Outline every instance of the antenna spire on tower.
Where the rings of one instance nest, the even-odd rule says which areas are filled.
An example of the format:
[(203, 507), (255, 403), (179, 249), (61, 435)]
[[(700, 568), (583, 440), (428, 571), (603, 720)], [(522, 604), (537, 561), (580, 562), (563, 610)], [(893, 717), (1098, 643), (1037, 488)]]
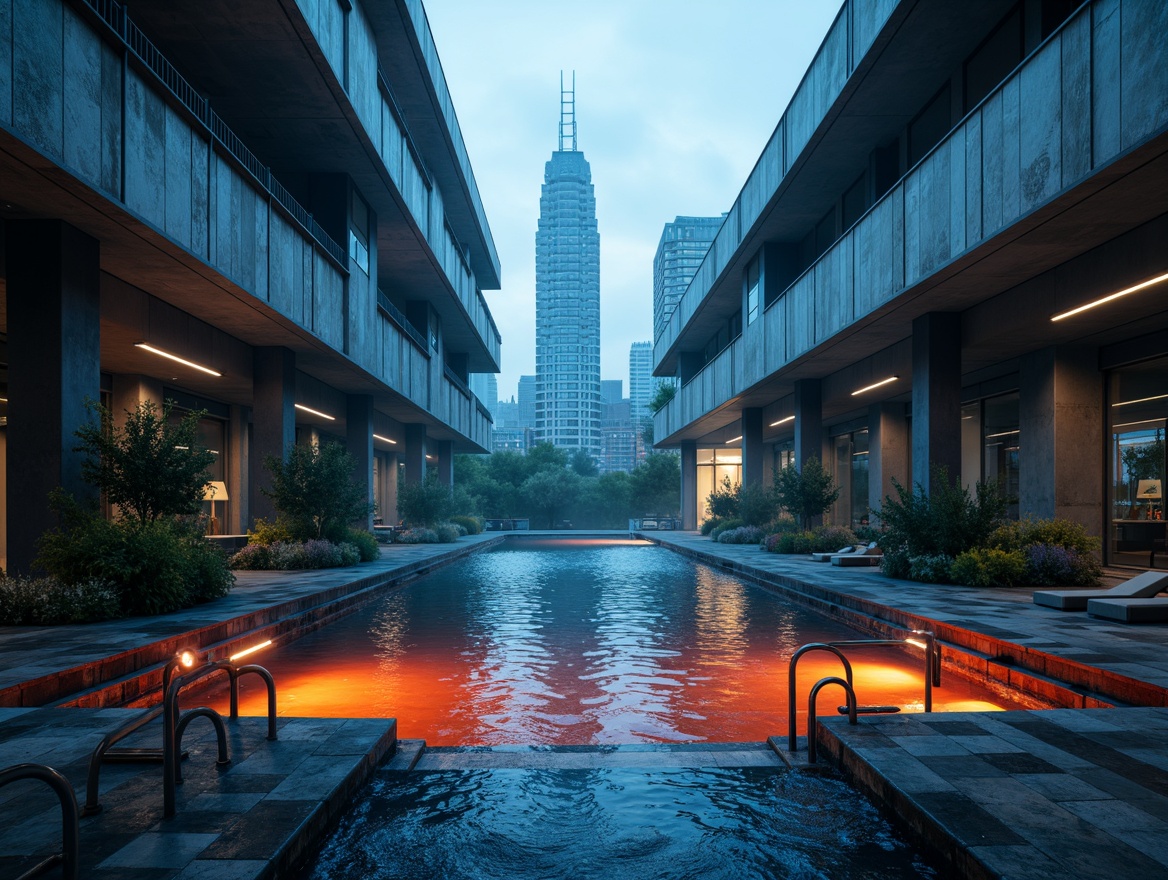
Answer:
[(569, 151), (577, 151), (577, 145), (575, 113), (574, 107), (575, 103), (574, 95), (575, 91), (575, 71), (572, 72), (571, 87), (569, 91), (564, 89), (564, 75), (562, 70), (560, 76), (561, 100), (561, 114), (559, 128), (559, 151), (565, 151), (565, 143), (570, 142)]

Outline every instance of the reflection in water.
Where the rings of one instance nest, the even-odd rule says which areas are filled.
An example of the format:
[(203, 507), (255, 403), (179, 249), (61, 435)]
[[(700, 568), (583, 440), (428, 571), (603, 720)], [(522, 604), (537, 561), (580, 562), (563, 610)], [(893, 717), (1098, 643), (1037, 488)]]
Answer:
[[(554, 543), (523, 539), (472, 556), (390, 594), (368, 608), (254, 659), (276, 675), (280, 714), (300, 716), (396, 717), (401, 738), (424, 738), (432, 745), (528, 743), (558, 744), (760, 740), (786, 729), (787, 658), (804, 642), (858, 639), (858, 633), (710, 568), (696, 566), (673, 553), (634, 542), (567, 541)], [(915, 650), (851, 649), (860, 703), (897, 705), (919, 712), (923, 699), (923, 656)], [(936, 707), (1001, 705), (1000, 699), (952, 675), (935, 694)], [(815, 651), (799, 660), (800, 700), (820, 678), (841, 674), (839, 660)], [(258, 678), (242, 679), (242, 712), (262, 715), (267, 704)], [(841, 689), (828, 687), (820, 695), (818, 712), (833, 714), (844, 701)], [(801, 729), (806, 703), (798, 707)]]

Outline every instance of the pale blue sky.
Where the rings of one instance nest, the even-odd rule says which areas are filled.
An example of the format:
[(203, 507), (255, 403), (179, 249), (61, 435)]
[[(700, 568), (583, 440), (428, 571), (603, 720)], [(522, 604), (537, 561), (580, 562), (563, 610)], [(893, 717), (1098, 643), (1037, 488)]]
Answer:
[(560, 70), (568, 82), (575, 69), (578, 146), (591, 165), (601, 244), (601, 378), (623, 380), (628, 394), (628, 353), (631, 342), (652, 339), (652, 262), (663, 226), (677, 215), (716, 216), (730, 209), (839, 9), (837, 0), (506, 0), (423, 0), (502, 265), (502, 290), (484, 292), (503, 339), (499, 397), (515, 395), (519, 375), (535, 373), (534, 243), (544, 165), (558, 144)]

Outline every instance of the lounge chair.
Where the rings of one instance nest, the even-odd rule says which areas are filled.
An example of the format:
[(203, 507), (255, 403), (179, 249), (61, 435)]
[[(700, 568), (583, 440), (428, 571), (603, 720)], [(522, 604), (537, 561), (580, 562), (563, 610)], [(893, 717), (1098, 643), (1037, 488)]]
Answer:
[(1092, 599), (1088, 601), (1087, 612), (1089, 616), (1109, 619), (1127, 623), (1143, 623), (1168, 622), (1168, 597), (1164, 598), (1131, 598), (1109, 599)]
[(810, 556), (813, 562), (829, 562), (832, 556), (837, 555), (851, 554), (862, 548), (862, 545), (848, 545), (837, 551), (821, 552), (812, 552)]
[(882, 552), (875, 541), (851, 554), (833, 554), (830, 559), (832, 565), (844, 567), (869, 566), (877, 566), (881, 564), (883, 556)]
[(1033, 603), (1066, 611), (1089, 610), (1089, 602), (1093, 600), (1134, 599), (1149, 599), (1168, 587), (1168, 571), (1146, 571), (1108, 590), (1093, 589), (1036, 591), (1033, 595)]

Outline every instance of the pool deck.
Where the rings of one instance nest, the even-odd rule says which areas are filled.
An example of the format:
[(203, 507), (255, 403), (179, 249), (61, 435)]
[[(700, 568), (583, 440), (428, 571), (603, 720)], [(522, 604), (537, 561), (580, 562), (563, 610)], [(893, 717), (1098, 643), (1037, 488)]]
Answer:
[[(1125, 625), (1033, 606), (1029, 591), (979, 590), (889, 580), (875, 568), (844, 568), (761, 552), (757, 547), (716, 544), (691, 532), (646, 532), (644, 536), (877, 633), (928, 627), (940, 636), (947, 665), (1070, 708), (993, 713), (865, 717), (856, 728), (832, 718), (821, 727), (820, 755), (901, 817), (955, 877), (1168, 877), (1168, 657), (1165, 625)], [(281, 876), (313, 847), (351, 795), (377, 766), (544, 766), (564, 761), (709, 762), (704, 766), (777, 761), (778, 754), (756, 745), (698, 750), (426, 750), (417, 743), (396, 743), (393, 720), (281, 719), (278, 742), (267, 742), (261, 718), (228, 723), (231, 766), (216, 768), (211, 726), (197, 719), (185, 737), (189, 752), (174, 819), (163, 819), (159, 765), (106, 764), (101, 779), (102, 814), (80, 820), (81, 876), (109, 880), (235, 880)], [(392, 584), (403, 583), (505, 537), (495, 532), (446, 545), (386, 546), (379, 561), (356, 568), (294, 573), (241, 572), (230, 597), (171, 615), (81, 626), (0, 628), (0, 758), (0, 768), (28, 760), (61, 769), (84, 802), (87, 755), (103, 736), (135, 712), (109, 706), (152, 704), (165, 660), (192, 642), (217, 659), (265, 637), (280, 641), (346, 613)], [(0, 876), (15, 876), (60, 848), (60, 821), (55, 799), (46, 786), (23, 781), (0, 789)]]

